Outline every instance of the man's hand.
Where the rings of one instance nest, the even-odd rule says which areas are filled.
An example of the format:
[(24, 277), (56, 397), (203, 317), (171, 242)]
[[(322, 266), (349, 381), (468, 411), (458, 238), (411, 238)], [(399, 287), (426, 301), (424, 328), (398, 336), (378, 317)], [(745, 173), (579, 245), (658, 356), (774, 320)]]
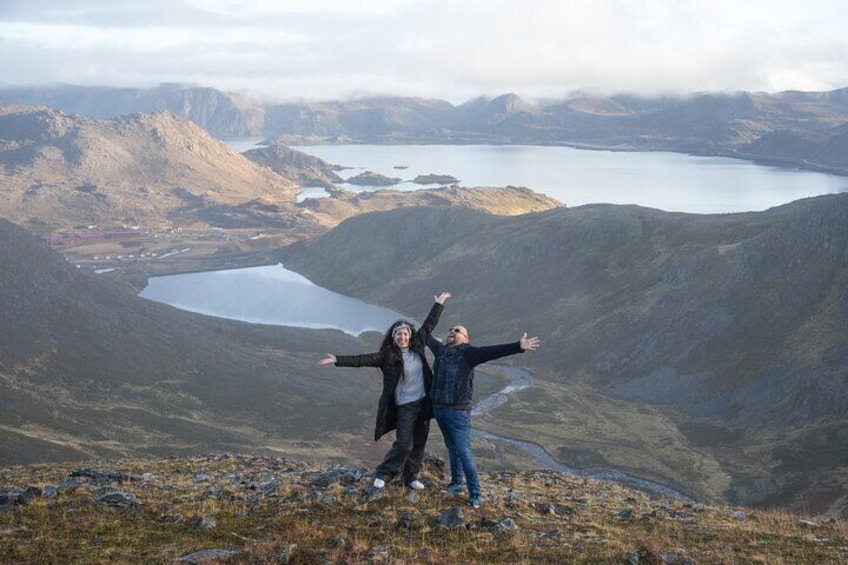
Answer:
[(324, 359), (320, 360), (318, 364), (322, 366), (328, 365), (337, 363), (336, 362), (336, 356), (332, 354), (328, 353), (326, 357)]
[(528, 338), (526, 331), (519, 340), (521, 351), (531, 350), (531, 351), (536, 349), (540, 346), (541, 342), (539, 337)]

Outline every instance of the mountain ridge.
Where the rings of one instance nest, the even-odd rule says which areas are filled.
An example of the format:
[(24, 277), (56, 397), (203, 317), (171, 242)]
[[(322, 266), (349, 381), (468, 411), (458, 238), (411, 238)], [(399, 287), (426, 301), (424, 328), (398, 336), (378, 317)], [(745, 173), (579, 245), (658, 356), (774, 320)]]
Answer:
[[(72, 114), (106, 117), (165, 109), (191, 120), (220, 138), (261, 135), (286, 144), (332, 143), (415, 143), (456, 144), (479, 143), (561, 145), (635, 151), (668, 151), (761, 160), (842, 174), (848, 173), (842, 154), (835, 151), (821, 151), (814, 160), (805, 156), (815, 152), (816, 146), (838, 135), (837, 127), (848, 122), (848, 87), (827, 92), (707, 92), (651, 97), (623, 93), (604, 96), (579, 91), (558, 99), (527, 102), (514, 92), (493, 98), (480, 97), (456, 106), (443, 100), (385, 96), (350, 100), (267, 103), (209, 88), (186, 85), (162, 85), (149, 89), (61, 86), (33, 88), (9, 87), (0, 89), (0, 101), (32, 105), (45, 104)], [(808, 143), (804, 132), (818, 132), (818, 141)], [(779, 134), (767, 143), (756, 142), (767, 134)], [(800, 158), (790, 148), (803, 145)], [(782, 136), (793, 136), (793, 142), (781, 143)]]

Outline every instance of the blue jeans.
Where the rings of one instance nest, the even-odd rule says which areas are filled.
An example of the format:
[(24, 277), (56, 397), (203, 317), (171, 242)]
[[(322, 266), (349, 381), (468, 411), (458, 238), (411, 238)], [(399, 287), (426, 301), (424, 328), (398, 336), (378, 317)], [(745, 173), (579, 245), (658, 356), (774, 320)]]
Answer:
[(443, 407), (434, 407), (434, 415), (442, 434), (448, 451), (451, 470), (451, 476), (452, 482), (461, 483), (463, 473), (470, 495), (480, 495), (480, 487), (476, 464), (471, 447), (471, 410), (460, 410)]

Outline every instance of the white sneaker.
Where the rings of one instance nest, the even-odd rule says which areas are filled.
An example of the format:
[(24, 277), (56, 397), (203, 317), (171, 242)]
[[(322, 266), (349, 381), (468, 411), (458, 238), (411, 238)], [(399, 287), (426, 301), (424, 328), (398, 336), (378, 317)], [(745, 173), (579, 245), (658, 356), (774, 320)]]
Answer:
[(385, 486), (385, 482), (383, 479), (379, 478), (375, 478), (373, 482), (373, 486), (376, 488), (382, 488)]
[(409, 488), (413, 489), (414, 490), (421, 490), (425, 489), (425, 485), (421, 482), (418, 480), (414, 480), (409, 483), (408, 484)]

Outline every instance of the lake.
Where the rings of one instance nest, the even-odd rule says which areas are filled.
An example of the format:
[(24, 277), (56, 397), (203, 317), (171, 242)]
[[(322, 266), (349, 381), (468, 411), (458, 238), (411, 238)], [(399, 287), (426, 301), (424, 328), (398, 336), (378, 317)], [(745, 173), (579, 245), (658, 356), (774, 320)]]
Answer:
[[(622, 152), (583, 150), (569, 147), (508, 145), (316, 145), (291, 147), (334, 164), (351, 168), (338, 172), (341, 177), (347, 179), (366, 170), (403, 180), (391, 189), (416, 190), (429, 187), (410, 182), (418, 175), (436, 174), (454, 176), (460, 186), (523, 186), (552, 197), (570, 207), (592, 203), (636, 204), (668, 211), (703, 213), (758, 211), (810, 196), (848, 191), (848, 177), (803, 170), (759, 165), (748, 161), (716, 157), (703, 157), (665, 152)], [(227, 142), (238, 151), (245, 151), (261, 140), (254, 138)], [(301, 197), (324, 196), (323, 189), (306, 187)], [(345, 188), (357, 192), (374, 190), (378, 188), (343, 184)]]
[[(396, 320), (405, 317), (399, 313), (330, 291), (314, 284), (306, 278), (279, 265), (151, 277), (146, 288), (140, 293), (141, 297), (171, 305), (181, 309), (213, 316), (256, 323), (314, 328), (335, 328), (355, 336), (369, 330), (383, 332)], [(430, 304), (422, 304), (425, 313)]]

